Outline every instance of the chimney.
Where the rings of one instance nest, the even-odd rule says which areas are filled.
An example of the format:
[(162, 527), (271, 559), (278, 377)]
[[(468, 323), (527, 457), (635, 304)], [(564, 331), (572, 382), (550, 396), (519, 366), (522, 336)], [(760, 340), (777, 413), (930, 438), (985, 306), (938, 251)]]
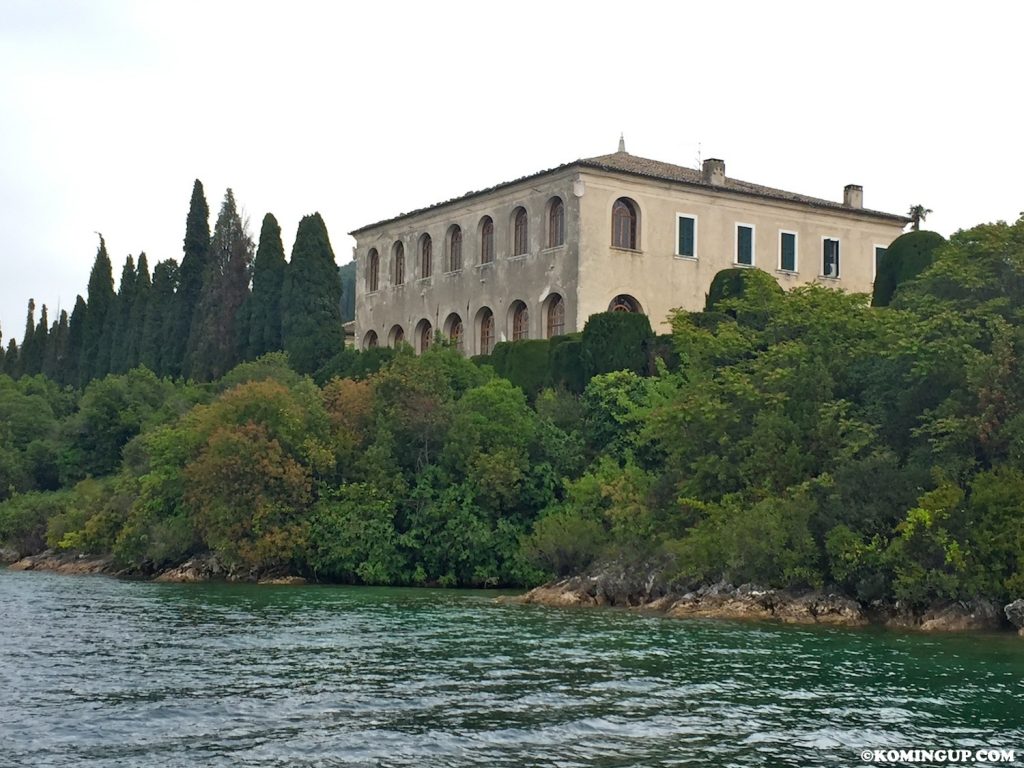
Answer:
[(845, 207), (859, 209), (863, 208), (863, 189), (861, 185), (845, 185), (844, 192), (843, 203)]
[(704, 183), (714, 186), (720, 186), (724, 185), (725, 179), (725, 164), (722, 159), (709, 158), (703, 161), (702, 175), (702, 179)]

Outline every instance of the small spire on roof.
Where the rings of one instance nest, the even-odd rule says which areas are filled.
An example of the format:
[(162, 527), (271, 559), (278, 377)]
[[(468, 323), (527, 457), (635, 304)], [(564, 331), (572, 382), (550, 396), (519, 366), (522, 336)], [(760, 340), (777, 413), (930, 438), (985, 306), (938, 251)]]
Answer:
[(624, 134), (620, 132), (620, 137), (618, 145), (618, 152), (622, 153), (626, 153), (624, 138)]

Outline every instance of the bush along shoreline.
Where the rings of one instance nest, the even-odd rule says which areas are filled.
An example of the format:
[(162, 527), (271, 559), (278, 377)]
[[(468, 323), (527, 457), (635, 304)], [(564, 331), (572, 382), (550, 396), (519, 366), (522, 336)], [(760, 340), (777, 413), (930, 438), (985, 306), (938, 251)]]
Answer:
[[(0, 380), (0, 545), (19, 558), (54, 553), (17, 567), (90, 568), (140, 578), (294, 580), (348, 584), (547, 588), (529, 600), (649, 606), (676, 615), (753, 615), (784, 620), (899, 623), (926, 628), (1016, 625), (1005, 609), (1024, 594), (1024, 224), (991, 223), (915, 246), (906, 265), (889, 268), (884, 301), (810, 285), (783, 293), (770, 276), (755, 269), (717, 277), (704, 311), (674, 313), (671, 334), (657, 337), (641, 314), (595, 314), (578, 335), (497, 345), (492, 356), (469, 360), (442, 337), (421, 356), (404, 347), (360, 352), (309, 342), (321, 326), (294, 321), (280, 348), (220, 372), (178, 378), (139, 366), (72, 385), (5, 361)], [(298, 251), (315, 272), (328, 262), (322, 224), (313, 218)], [(622, 592), (609, 586), (620, 572), (647, 588)]]

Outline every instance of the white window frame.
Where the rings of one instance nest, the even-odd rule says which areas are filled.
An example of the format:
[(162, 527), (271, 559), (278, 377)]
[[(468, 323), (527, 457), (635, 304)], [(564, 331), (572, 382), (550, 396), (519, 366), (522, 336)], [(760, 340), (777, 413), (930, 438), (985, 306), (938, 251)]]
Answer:
[[(697, 261), (699, 254), (699, 218), (696, 214), (680, 212), (676, 212), (675, 241), (674, 254), (676, 258)], [(688, 256), (679, 253), (680, 218), (687, 218), (693, 220), (693, 256)]]
[(871, 260), (872, 258), (872, 284), (877, 276), (877, 265), (878, 261), (877, 256), (877, 250), (880, 249), (887, 251), (889, 246), (875, 243), (872, 247)]
[[(824, 279), (839, 280), (842, 274), (842, 256), (843, 250), (840, 237), (835, 235), (823, 235), (821, 238), (821, 247), (819, 251), (821, 268), (819, 276)], [(829, 240), (837, 242), (837, 264), (838, 270), (836, 275), (826, 275), (824, 269), (825, 265), (824, 260), (824, 243)]]
[[(734, 229), (734, 266), (741, 267), (754, 267), (756, 264), (756, 227), (752, 224), (741, 222), (736, 222)], [(745, 227), (751, 229), (751, 260), (749, 264), (739, 262), (739, 231), (740, 227)]]
[[(778, 271), (787, 274), (797, 274), (799, 271), (799, 233), (795, 231), (783, 229), (780, 228), (778, 232)], [(784, 234), (794, 235), (794, 266), (792, 270), (787, 269), (783, 267), (782, 262), (783, 253), (782, 246), (782, 238)]]

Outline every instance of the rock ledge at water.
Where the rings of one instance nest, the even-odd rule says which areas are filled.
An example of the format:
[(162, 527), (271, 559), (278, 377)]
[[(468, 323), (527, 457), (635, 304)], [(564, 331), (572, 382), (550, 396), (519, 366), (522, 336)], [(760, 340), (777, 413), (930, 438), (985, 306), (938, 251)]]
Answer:
[(105, 574), (113, 572), (112, 557), (93, 557), (88, 555), (72, 553), (57, 553), (51, 550), (47, 550), (39, 554), (24, 557), (8, 566), (9, 570), (16, 571), (50, 571), (66, 574)]
[[(746, 583), (738, 587), (723, 581), (684, 591), (664, 579), (665, 563), (649, 562), (634, 564), (615, 562), (594, 567), (589, 573), (546, 584), (507, 601), (560, 607), (609, 605), (662, 613), (673, 618), (704, 618), (770, 620), (793, 624), (812, 624), (851, 627), (880, 624), (894, 628), (931, 632), (995, 631), (1006, 627), (999, 606), (990, 600), (978, 599), (935, 606), (925, 611), (911, 611), (900, 605), (875, 605), (868, 607), (845, 595), (823, 590), (777, 590)], [(1003, 609), (1008, 620), (1024, 635), (1024, 600), (1018, 600)]]

